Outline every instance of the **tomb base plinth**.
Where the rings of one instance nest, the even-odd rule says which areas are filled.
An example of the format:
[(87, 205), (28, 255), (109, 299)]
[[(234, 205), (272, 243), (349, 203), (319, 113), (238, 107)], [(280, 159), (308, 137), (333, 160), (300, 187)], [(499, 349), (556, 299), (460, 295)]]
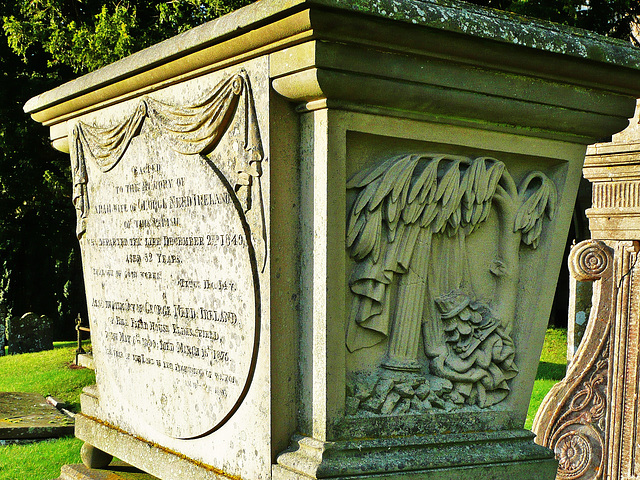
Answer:
[(309, 438), (295, 438), (290, 452), (285, 452), (278, 457), (278, 464), (273, 467), (273, 480), (350, 479), (367, 478), (409, 480), (415, 479), (436, 480), (460, 480), (473, 478), (478, 480), (503, 479), (515, 479), (538, 480), (542, 478), (553, 478), (558, 467), (551, 451), (534, 443), (532, 433), (526, 430), (486, 433), (440, 435), (429, 438), (419, 437), (395, 439), (357, 440), (325, 443)]
[[(129, 464), (135, 465), (138, 469), (163, 479), (179, 480), (189, 478), (207, 480), (219, 480), (227, 475), (214, 467), (192, 460), (176, 452), (172, 452), (153, 443), (127, 433), (115, 427), (97, 419), (81, 414), (77, 414), (75, 430), (76, 437), (87, 442), (90, 446), (103, 452), (107, 452), (111, 455)], [(102, 468), (97, 469), (84, 465), (82, 470), (89, 472), (98, 472), (96, 477), (87, 477), (101, 479), (100, 472), (104, 471), (111, 472), (110, 466), (106, 465)]]
[(91, 469), (82, 464), (76, 464), (66, 465), (62, 467), (60, 476), (55, 480), (158, 480), (158, 478), (142, 471), (123, 462), (117, 462), (103, 469)]

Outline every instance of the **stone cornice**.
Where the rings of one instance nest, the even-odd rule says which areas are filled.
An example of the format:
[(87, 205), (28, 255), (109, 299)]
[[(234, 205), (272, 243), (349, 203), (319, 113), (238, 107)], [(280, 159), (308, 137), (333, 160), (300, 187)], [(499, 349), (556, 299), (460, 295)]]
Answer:
[(623, 129), (632, 113), (629, 98), (640, 96), (640, 49), (593, 34), (455, 2), (374, 0), (351, 1), (329, 0), (261, 0), (222, 18), (196, 28), (34, 98), (24, 108), (36, 120), (52, 128), (51, 137), (58, 149), (66, 150), (66, 121), (91, 111), (152, 92), (166, 86), (260, 56), (270, 55), (274, 90), (293, 101), (304, 104), (320, 100), (349, 108), (349, 104), (438, 118), (463, 124), (490, 123), (495, 130), (530, 129), (532, 136), (565, 139), (587, 144)]

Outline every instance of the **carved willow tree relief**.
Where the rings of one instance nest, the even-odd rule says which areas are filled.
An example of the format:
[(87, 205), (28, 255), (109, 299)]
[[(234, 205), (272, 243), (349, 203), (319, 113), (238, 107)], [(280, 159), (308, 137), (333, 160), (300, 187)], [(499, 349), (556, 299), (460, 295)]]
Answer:
[[(348, 282), (353, 296), (346, 343), (350, 352), (387, 341), (386, 354), (376, 372), (355, 374), (350, 382), (347, 400), (347, 414), (397, 414), (466, 407), (486, 408), (501, 402), (509, 393), (508, 381), (519, 372), (514, 360), (516, 350), (511, 335), (515, 315), (519, 272), (519, 252), (522, 243), (537, 249), (545, 216), (550, 219), (555, 215), (557, 195), (555, 184), (541, 172), (531, 172), (517, 185), (503, 163), (489, 157), (471, 158), (450, 155), (414, 154), (392, 158), (355, 175), (346, 186), (357, 193), (347, 220), (347, 249), (356, 263)], [(495, 299), (476, 298), (469, 266), (475, 260), (467, 252), (466, 239), (481, 227), (494, 207), (498, 224), (497, 255), (489, 268), (497, 284)]]
[(186, 155), (198, 155), (210, 163), (209, 157), (236, 119), (242, 130), (243, 148), (236, 153), (235, 168), (229, 171), (220, 165), (212, 164), (228, 182), (245, 214), (254, 208), (254, 198), (257, 198), (257, 215), (260, 232), (255, 234), (254, 242), (263, 246), (255, 250), (263, 267), (266, 260), (266, 232), (261, 183), (262, 168), (261, 164), (265, 160), (250, 81), (247, 72), (242, 71), (223, 80), (207, 95), (200, 101), (192, 105), (182, 106), (170, 105), (149, 97), (144, 97), (137, 106), (133, 114), (117, 125), (109, 127), (99, 127), (80, 122), (72, 130), (70, 143), (73, 179), (73, 203), (76, 209), (78, 239), (86, 232), (86, 221), (89, 210), (89, 200), (87, 190), (88, 178), (86, 164), (87, 159), (92, 159), (103, 173), (111, 171), (122, 158), (131, 142), (145, 127), (168, 143), (177, 152)]

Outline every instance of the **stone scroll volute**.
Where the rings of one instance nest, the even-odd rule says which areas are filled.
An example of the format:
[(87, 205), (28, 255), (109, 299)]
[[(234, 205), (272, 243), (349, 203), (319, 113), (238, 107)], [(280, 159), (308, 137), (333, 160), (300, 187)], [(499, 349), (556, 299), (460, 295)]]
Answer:
[[(517, 184), (502, 161), (488, 157), (474, 158), (442, 154), (409, 154), (394, 157), (359, 172), (350, 179), (346, 187), (354, 193), (354, 200), (348, 208), (346, 246), (354, 265), (349, 280), (351, 299), (346, 342), (347, 349), (352, 352), (386, 342), (386, 352), (375, 369), (352, 373), (348, 381), (346, 413), (352, 415), (396, 415), (465, 408), (482, 409), (497, 405), (509, 395), (511, 381), (518, 373), (513, 333), (520, 268), (520, 248), (536, 249), (546, 223), (555, 216), (557, 196), (555, 183), (543, 173), (536, 171), (526, 174)], [(496, 286), (494, 297), (487, 298), (476, 295), (471, 265), (476, 259), (466, 240), (482, 229), (490, 215), (496, 218), (497, 237), (488, 240), (497, 243), (495, 257), (488, 268)]]

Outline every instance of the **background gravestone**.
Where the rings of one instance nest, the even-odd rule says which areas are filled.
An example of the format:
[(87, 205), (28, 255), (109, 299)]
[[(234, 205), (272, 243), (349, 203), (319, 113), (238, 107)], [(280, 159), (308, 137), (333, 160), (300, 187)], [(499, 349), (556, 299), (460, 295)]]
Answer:
[(21, 318), (14, 317), (8, 321), (8, 354), (16, 354), (34, 352), (53, 349), (53, 323), (47, 316), (43, 315), (40, 316), (32, 312), (24, 314)]
[(0, 324), (0, 356), (4, 356), (5, 354), (6, 338), (6, 327), (4, 323), (5, 322), (1, 323)]
[(58, 411), (55, 407), (48, 403), (42, 395), (34, 393), (12, 392), (0, 392), (0, 444), (34, 440), (38, 439), (59, 437), (73, 434), (74, 428), (73, 419)]

